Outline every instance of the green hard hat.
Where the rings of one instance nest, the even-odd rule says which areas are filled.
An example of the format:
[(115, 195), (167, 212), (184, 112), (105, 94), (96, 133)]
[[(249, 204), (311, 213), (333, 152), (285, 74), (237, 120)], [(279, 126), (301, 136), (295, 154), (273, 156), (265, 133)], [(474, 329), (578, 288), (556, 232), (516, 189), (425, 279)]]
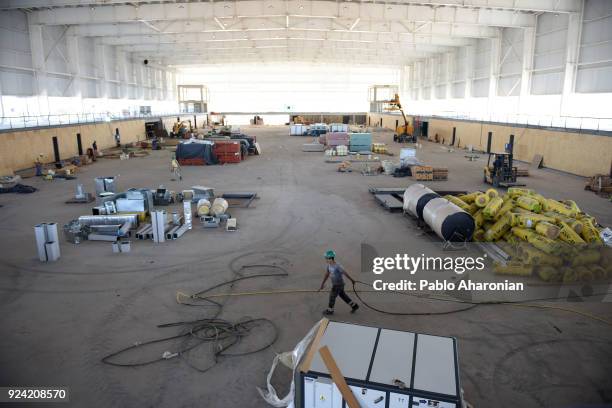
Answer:
[(327, 259), (334, 258), (336, 257), (336, 253), (332, 250), (331, 249), (327, 251), (326, 250), (325, 257)]

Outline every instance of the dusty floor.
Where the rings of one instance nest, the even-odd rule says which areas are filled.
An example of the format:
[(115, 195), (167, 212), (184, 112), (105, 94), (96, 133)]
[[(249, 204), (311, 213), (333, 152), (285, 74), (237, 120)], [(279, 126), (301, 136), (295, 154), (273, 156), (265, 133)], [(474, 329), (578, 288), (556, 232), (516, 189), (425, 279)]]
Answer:
[[(243, 128), (257, 137), (265, 153), (237, 165), (183, 168), (183, 182), (170, 181), (168, 151), (153, 152), (149, 157), (124, 161), (103, 159), (79, 172), (79, 180), (92, 192), (94, 176), (119, 175), (119, 188), (165, 186), (176, 191), (194, 185), (207, 185), (221, 191), (256, 191), (261, 198), (253, 203), (253, 208), (232, 210), (240, 228), (237, 233), (201, 229), (198, 225), (179, 240), (156, 245), (151, 242), (135, 241), (130, 254), (113, 254), (107, 242), (61, 243), (62, 257), (56, 264), (41, 264), (36, 257), (32, 225), (50, 220), (63, 224), (90, 211), (89, 205), (63, 204), (74, 192), (75, 181), (26, 180), (41, 190), (33, 195), (0, 195), (0, 248), (0, 385), (68, 385), (71, 390), (71, 407), (266, 407), (254, 388), (265, 385), (265, 376), (275, 352), (290, 350), (320, 317), (327, 300), (327, 293), (229, 298), (221, 317), (235, 321), (246, 316), (270, 318), (279, 327), (279, 337), (273, 347), (255, 355), (223, 359), (207, 373), (196, 372), (187, 363), (204, 366), (211, 361), (207, 345), (186, 356), (139, 368), (121, 368), (102, 364), (102, 356), (137, 342), (177, 333), (178, 328), (157, 328), (158, 324), (206, 317), (206, 310), (176, 304), (176, 291), (192, 293), (233, 277), (242, 265), (273, 264), (284, 267), (290, 276), (235, 284), (233, 291), (300, 288), (317, 289), (322, 276), (324, 250), (334, 248), (345, 267), (359, 276), (360, 242), (401, 242), (408, 248), (421, 251), (433, 245), (419, 236), (410, 220), (383, 210), (367, 191), (369, 186), (407, 186), (411, 179), (336, 173), (334, 164), (325, 164), (322, 153), (303, 153), (300, 146), (311, 138), (289, 137), (287, 127)], [(503, 306), (486, 306), (448, 315), (395, 317), (363, 309), (353, 316), (339, 303), (335, 319), (456, 337), (459, 345), (462, 384), (467, 398), (476, 407), (565, 407), (612, 402), (612, 327), (596, 320), (567, 312)], [(584, 179), (541, 169), (526, 180), (530, 186), (552, 197), (573, 199), (603, 223), (612, 226), (611, 203), (583, 190)], [(449, 167), (450, 181), (430, 184), (445, 189), (481, 189), (484, 155), (476, 162), (466, 161), (463, 151), (448, 152), (440, 146), (425, 142), (418, 156), (429, 164)], [(458, 306), (405, 298), (388, 302), (395, 308), (417, 312), (450, 310)], [(182, 342), (175, 342), (147, 350), (137, 350), (125, 358), (136, 360), (175, 350)], [(583, 303), (571, 307), (612, 320), (611, 304)], [(244, 340), (246, 348), (264, 340), (269, 333), (265, 329)], [(376, 138), (391, 143), (390, 132), (379, 133)], [(284, 387), (289, 379), (278, 376), (277, 382)], [(372, 295), (367, 298), (374, 303), (386, 301)], [(271, 268), (259, 267), (256, 272), (269, 272)]]

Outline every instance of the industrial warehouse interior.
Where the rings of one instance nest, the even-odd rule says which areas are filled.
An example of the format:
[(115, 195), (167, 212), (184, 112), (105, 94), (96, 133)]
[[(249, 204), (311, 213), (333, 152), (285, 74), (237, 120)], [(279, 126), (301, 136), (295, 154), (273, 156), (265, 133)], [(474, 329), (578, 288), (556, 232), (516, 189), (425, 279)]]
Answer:
[(0, 406), (140, 407), (443, 408), (612, 408), (612, 0), (0, 0)]

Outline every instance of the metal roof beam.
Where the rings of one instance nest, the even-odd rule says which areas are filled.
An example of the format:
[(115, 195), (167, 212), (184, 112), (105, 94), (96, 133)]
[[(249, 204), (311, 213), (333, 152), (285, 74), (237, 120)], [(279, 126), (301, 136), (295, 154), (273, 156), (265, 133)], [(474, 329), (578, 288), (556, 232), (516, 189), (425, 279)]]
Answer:
[(101, 7), (79, 7), (68, 9), (50, 9), (33, 11), (31, 15), (31, 24), (56, 25), (101, 24), (127, 22), (186, 21), (196, 16), (200, 18), (220, 20), (250, 18), (296, 16), (298, 20), (306, 20), (311, 17), (339, 19), (338, 23), (347, 20), (347, 29), (359, 18), (355, 30), (372, 21), (405, 21), (427, 23), (432, 22), (507, 27), (535, 27), (535, 14), (489, 8), (437, 7), (426, 5), (380, 3), (338, 2), (315, 0), (269, 0), (265, 2), (257, 0), (243, 0), (233, 2), (150, 4), (143, 4), (138, 7), (130, 5), (117, 5)]
[[(470, 8), (487, 7), (506, 10), (515, 10), (535, 12), (554, 12), (565, 13), (580, 12), (579, 0), (497, 0), (493, 1), (479, 0), (402, 0), (401, 3), (411, 5), (422, 5), (438, 7), (453, 7)], [(0, 9), (27, 9), (50, 8), (73, 7), (100, 7), (126, 4), (126, 0), (4, 0), (0, 6)], [(174, 1), (164, 0), (160, 1), (142, 0), (131, 0), (131, 4), (141, 7), (151, 3), (174, 3)], [(389, 3), (400, 3), (398, 0)], [(365, 4), (369, 1), (363, 1)]]
[(208, 43), (214, 44), (224, 42), (242, 42), (251, 40), (270, 39), (301, 39), (309, 41), (323, 41), (340, 42), (355, 41), (365, 43), (379, 43), (424, 44), (459, 47), (471, 44), (473, 40), (466, 38), (457, 38), (441, 36), (414, 34), (386, 33), (352, 32), (289, 30), (275, 31), (230, 32), (177, 34), (142, 36), (124, 36), (102, 37), (101, 40), (104, 44), (117, 46), (147, 44), (175, 44), (179, 47), (185, 44), (197, 43), (201, 44)]
[[(266, 32), (287, 30), (285, 27), (268, 27), (264, 21), (253, 19), (243, 22), (243, 27), (239, 29), (221, 29), (212, 18), (202, 20), (193, 20), (170, 22), (164, 24), (160, 31), (155, 30), (144, 24), (126, 23), (111, 24), (79, 25), (73, 26), (75, 35), (84, 37), (149, 36), (172, 34), (241, 32), (245, 31), (256, 32), (261, 31)], [(387, 33), (449, 36), (465, 38), (491, 38), (498, 34), (496, 29), (492, 27), (473, 25), (455, 24), (434, 22), (427, 24), (402, 21), (398, 22), (380, 22), (376, 25), (372, 24), (367, 27), (339, 29), (335, 27), (334, 32), (359, 33)], [(326, 26), (320, 26), (308, 25), (304, 28), (294, 27), (289, 27), (288, 30), (332, 31), (328, 21)]]

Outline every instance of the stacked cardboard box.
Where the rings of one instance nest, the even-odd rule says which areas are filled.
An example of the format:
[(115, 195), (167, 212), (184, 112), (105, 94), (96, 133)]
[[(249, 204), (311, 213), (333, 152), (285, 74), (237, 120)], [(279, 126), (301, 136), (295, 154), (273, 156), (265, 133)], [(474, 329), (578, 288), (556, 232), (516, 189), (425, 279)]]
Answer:
[(433, 168), (433, 180), (441, 181), (443, 180), (447, 180), (448, 178), (448, 169), (446, 168)]
[(434, 180), (433, 167), (429, 166), (411, 166), (411, 170), (412, 176), (415, 180), (422, 181), (430, 181)]

